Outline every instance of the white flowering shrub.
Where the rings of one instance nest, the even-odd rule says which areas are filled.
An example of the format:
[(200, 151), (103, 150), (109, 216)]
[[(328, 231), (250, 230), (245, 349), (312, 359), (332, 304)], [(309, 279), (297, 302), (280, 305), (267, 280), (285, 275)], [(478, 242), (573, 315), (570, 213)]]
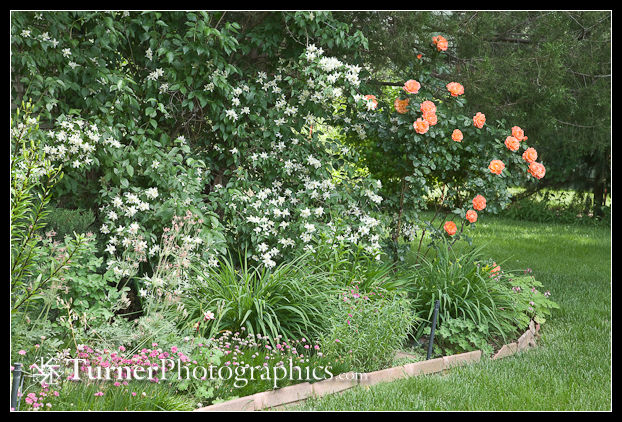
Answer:
[[(278, 261), (306, 251), (314, 251), (318, 242), (341, 243), (364, 246), (369, 253), (377, 256), (380, 252), (379, 238), (382, 233), (382, 225), (375, 212), (382, 198), (376, 193), (380, 186), (378, 182), (358, 173), (352, 163), (356, 158), (352, 152), (318, 130), (329, 125), (335, 108), (347, 104), (364, 109), (365, 103), (357, 92), (359, 69), (323, 55), (322, 49), (310, 45), (299, 60), (284, 63), (271, 78), (261, 71), (254, 80), (240, 82), (233, 90), (229, 109), (225, 110), (226, 123), (235, 125), (243, 140), (224, 153), (231, 156), (235, 168), (226, 186), (216, 185), (209, 196), (210, 202), (226, 216), (228, 238), (233, 246), (240, 245), (248, 249), (251, 259), (273, 268)], [(250, 112), (251, 107), (261, 109), (262, 113)], [(305, 76), (294, 79), (293, 74)]]

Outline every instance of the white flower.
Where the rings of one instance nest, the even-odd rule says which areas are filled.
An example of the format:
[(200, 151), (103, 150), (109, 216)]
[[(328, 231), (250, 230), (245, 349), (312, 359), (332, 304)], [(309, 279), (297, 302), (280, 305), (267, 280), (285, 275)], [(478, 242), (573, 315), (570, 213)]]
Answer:
[(307, 208), (306, 208), (301, 211), (301, 216), (304, 218), (306, 218), (310, 216), (311, 215), (311, 211)]
[(145, 191), (145, 195), (150, 199), (154, 199), (158, 197), (158, 191), (156, 187), (151, 187), (153, 188), (150, 188)]
[(116, 196), (113, 200), (113, 205), (118, 208), (119, 206), (120, 208), (123, 204), (123, 203), (122, 199), (118, 196)]
[(233, 111), (232, 109), (230, 110), (226, 110), (225, 112), (226, 116), (235, 121), (238, 119), (238, 116), (234, 109)]
[(139, 225), (138, 223), (132, 223), (129, 227), (128, 229), (129, 233), (134, 234), (138, 233)]
[(64, 57), (69, 57), (71, 54), (71, 50), (68, 48), (66, 48), (62, 50), (62, 53)]
[(109, 254), (114, 254), (116, 247), (114, 245), (110, 244), (108, 244), (106, 249), (105, 250), (105, 251), (111, 253)]

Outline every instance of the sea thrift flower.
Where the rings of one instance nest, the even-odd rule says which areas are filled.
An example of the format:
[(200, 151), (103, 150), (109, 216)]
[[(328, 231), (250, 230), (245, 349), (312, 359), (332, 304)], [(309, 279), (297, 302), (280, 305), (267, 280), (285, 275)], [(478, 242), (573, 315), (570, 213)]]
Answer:
[(463, 135), (461, 131), (459, 129), (455, 129), (452, 134), (452, 137), (453, 141), (457, 142), (461, 142), (463, 139)]
[(529, 165), (528, 171), (531, 175), (538, 179), (540, 179), (544, 177), (546, 172), (545, 168), (541, 163), (533, 162)]
[(480, 129), (483, 128), (484, 125), (486, 121), (485, 115), (483, 113), (479, 112), (473, 117), (474, 126), (475, 126)]
[(415, 80), (410, 80), (406, 81), (403, 87), (404, 90), (409, 93), (413, 94), (417, 94), (418, 92), (421, 87), (420, 83)]
[(480, 211), (486, 208), (486, 199), (482, 195), (478, 195), (472, 200), (473, 208), (476, 210)]
[(452, 96), (458, 96), (464, 94), (464, 87), (459, 83), (455, 82), (451, 82), (446, 85), (446, 86), (448, 90)]
[(536, 161), (538, 156), (537, 152), (533, 147), (529, 147), (531, 148), (528, 148), (523, 152), (522, 157), (527, 163), (532, 163)]
[(477, 216), (478, 218), (477, 212), (473, 210), (468, 210), (466, 213), (466, 219), (471, 223), (475, 223), (477, 220)]
[(429, 123), (428, 121), (423, 119), (424, 118), (418, 118), (413, 124), (413, 126), (416, 132), (420, 134), (425, 134), (429, 129)]
[(452, 221), (447, 221), (444, 225), (444, 230), (451, 236), (455, 235), (456, 231), (457, 233), (457, 228), (456, 224)]
[(498, 160), (492, 160), (489, 165), (488, 167), (490, 171), (494, 174), (500, 175), (504, 169), (505, 167), (504, 163), (502, 161)]
[(505, 145), (508, 149), (512, 151), (516, 151), (518, 150), (520, 145), (520, 141), (516, 138), (513, 136), (508, 136), (505, 141)]

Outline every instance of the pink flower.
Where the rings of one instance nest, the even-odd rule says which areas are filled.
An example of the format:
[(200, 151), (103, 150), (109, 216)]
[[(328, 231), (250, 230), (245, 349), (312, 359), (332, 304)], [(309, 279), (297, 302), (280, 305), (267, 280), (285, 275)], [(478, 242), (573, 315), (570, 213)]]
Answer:
[(26, 353), (26, 351), (25, 350), (21, 350), (17, 353), (20, 355), (25, 355)]

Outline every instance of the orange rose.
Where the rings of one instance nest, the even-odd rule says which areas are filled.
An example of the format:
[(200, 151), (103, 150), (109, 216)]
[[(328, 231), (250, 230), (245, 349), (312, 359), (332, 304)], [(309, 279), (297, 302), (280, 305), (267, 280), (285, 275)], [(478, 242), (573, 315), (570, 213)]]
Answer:
[(422, 102), (420, 106), (420, 109), (422, 113), (435, 113), (436, 111), (436, 107), (434, 103), (431, 101), (427, 100), (423, 102)]
[(474, 126), (481, 129), (484, 125), (486, 120), (485, 115), (480, 112), (478, 112), (473, 118)]
[[(367, 101), (369, 107), (374, 110), (377, 108), (378, 102), (375, 96), (370, 94), (371, 95), (366, 95), (365, 98)], [(371, 102), (371, 105), (369, 105), (370, 104)]]
[(492, 173), (499, 175), (501, 174), (505, 167), (504, 163), (502, 161), (498, 160), (492, 160), (490, 163), (488, 168), (489, 168)]
[(522, 157), (527, 163), (532, 163), (536, 161), (538, 156), (537, 152), (533, 147), (529, 147), (531, 148), (528, 148), (523, 152)]
[(519, 149), (520, 143), (520, 142), (516, 137), (512, 136), (508, 136), (505, 141), (505, 145), (508, 149), (512, 151), (516, 151)]
[(486, 207), (486, 200), (483, 196), (478, 194), (472, 201), (473, 207), (476, 210), (481, 211), (485, 209)]
[(415, 80), (410, 79), (412, 80), (409, 80), (404, 84), (403, 89), (407, 92), (413, 94), (417, 94), (419, 90), (421, 87), (420, 83)]
[(463, 140), (463, 136), (462, 132), (458, 129), (455, 129), (452, 134), (452, 139), (457, 142), (461, 142)]
[(431, 126), (436, 125), (438, 122), (436, 114), (433, 112), (426, 112), (428, 113), (423, 113), (423, 119), (427, 121)]
[(394, 102), (394, 106), (396, 111), (401, 114), (405, 114), (407, 112), (407, 108), (409, 103), (409, 99), (401, 100), (397, 97)]
[(477, 212), (473, 210), (468, 210), (466, 213), (466, 219), (471, 223), (475, 223), (477, 220), (477, 216), (478, 218)]
[(516, 138), (517, 140), (522, 141), (527, 139), (524, 135), (524, 131), (519, 127), (518, 126), (514, 126), (513, 128), (512, 126), (512, 136)]
[(417, 59), (421, 59), (422, 58), (422, 54), (417, 54)]
[(425, 134), (429, 129), (429, 123), (428, 121), (421, 118), (418, 118), (413, 124), (413, 126), (417, 133), (421, 134)]
[(532, 161), (529, 166), (528, 170), (531, 175), (538, 179), (540, 179), (544, 177), (546, 172), (545, 168), (541, 163), (533, 162)]
[(444, 37), (439, 35), (432, 38), (433, 42), (436, 46), (439, 51), (446, 51), (448, 47), (448, 42)]
[(458, 96), (464, 94), (464, 87), (460, 84), (456, 82), (450, 82), (450, 83), (446, 85), (447, 89), (448, 89), (452, 96)]
[(500, 266), (495, 263), (497, 262), (493, 262), (493, 267), (490, 271), (490, 276), (492, 277), (496, 275), (500, 270)]
[(452, 221), (448, 221), (444, 224), (444, 228), (447, 233), (451, 236), (455, 235), (456, 231), (457, 233), (457, 228), (456, 224)]

